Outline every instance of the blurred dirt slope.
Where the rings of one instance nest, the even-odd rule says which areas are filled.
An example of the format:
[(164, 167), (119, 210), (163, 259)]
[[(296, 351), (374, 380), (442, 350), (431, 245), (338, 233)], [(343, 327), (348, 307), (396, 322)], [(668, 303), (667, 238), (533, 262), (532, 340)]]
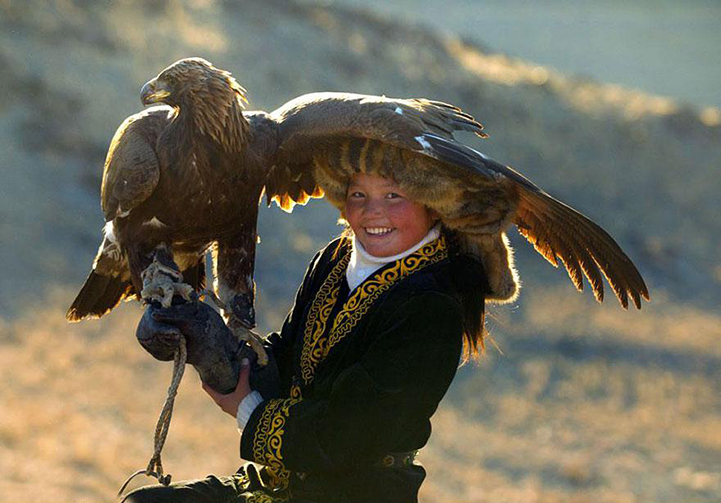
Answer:
[[(518, 307), (492, 309), (491, 330), (506, 356), (493, 352), (476, 368), (465, 367), (435, 421), (436, 432), (422, 459), (430, 470), (424, 501), (712, 501), (721, 489), (721, 440), (718, 344), (721, 322), (716, 309), (721, 292), (721, 224), (718, 195), (721, 190), (721, 115), (717, 109), (697, 110), (670, 100), (553, 72), (533, 64), (486, 52), (480, 46), (359, 11), (274, 0), (261, 2), (204, 0), (98, 3), (81, 0), (0, 1), (0, 180), (0, 373), (4, 385), (0, 394), (0, 500), (107, 501), (125, 474), (147, 463), (155, 420), (171, 371), (140, 352), (131, 335), (140, 309), (128, 305), (101, 322), (67, 327), (61, 315), (91, 265), (103, 223), (97, 197), (104, 153), (117, 124), (139, 108), (139, 86), (179, 57), (199, 55), (232, 72), (248, 90), (252, 108), (271, 109), (306, 91), (339, 90), (399, 96), (422, 96), (457, 103), (485, 124), (492, 138), (482, 143), (463, 138), (497, 159), (510, 164), (611, 231), (645, 274), (654, 300), (640, 313), (623, 313), (611, 300), (603, 307), (573, 290), (564, 272), (553, 270), (517, 235), (518, 266), (526, 286)], [(288, 217), (275, 208), (262, 213), (257, 282), (262, 327), (278, 327), (310, 255), (337, 231), (334, 210), (320, 201)], [(190, 377), (182, 389), (167, 448), (166, 467), (178, 478), (233, 471), (238, 464), (233, 426), (200, 393)]]
[(469, 0), (453, 0), (449, 2), (420, 2), (414, 0), (330, 0), (339, 4), (360, 6), (406, 22), (421, 22), (438, 30), (456, 34), (480, 42), (501, 52), (555, 68), (564, 73), (579, 73), (610, 83), (615, 83), (657, 94), (667, 95), (701, 106), (721, 106), (721, 96), (717, 82), (721, 81), (721, 32), (717, 29), (721, 21), (721, 3), (707, 0), (607, 0), (603, 2), (592, 0), (544, 0), (540, 2), (525, 0), (506, 0), (502, 2)]

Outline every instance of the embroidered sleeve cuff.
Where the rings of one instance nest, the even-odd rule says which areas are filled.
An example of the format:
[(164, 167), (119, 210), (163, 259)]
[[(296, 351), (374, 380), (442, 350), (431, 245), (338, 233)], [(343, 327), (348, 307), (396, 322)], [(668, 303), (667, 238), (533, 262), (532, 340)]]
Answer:
[(262, 395), (257, 391), (253, 391), (243, 399), (239, 405), (236, 417), (238, 426), (238, 429), (242, 430), (246, 425), (252, 413), (263, 401)]
[(241, 440), (241, 458), (281, 470), (285, 468), (283, 462), (286, 448), (293, 450), (292, 440), (289, 445), (284, 440), (284, 436), (288, 422), (293, 414), (291, 410), (296, 408), (302, 400), (299, 398), (295, 399), (288, 398), (284, 399), (272, 399), (263, 401), (251, 415), (242, 433)]

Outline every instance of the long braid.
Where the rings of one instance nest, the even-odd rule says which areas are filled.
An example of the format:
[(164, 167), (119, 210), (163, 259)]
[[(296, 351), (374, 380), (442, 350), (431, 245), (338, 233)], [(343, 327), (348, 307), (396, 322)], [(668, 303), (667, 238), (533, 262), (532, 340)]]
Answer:
[(485, 297), (488, 290), (488, 281), (482, 263), (475, 257), (463, 252), (459, 238), (458, 233), (443, 226), (442, 233), (446, 236), (451, 264), (451, 280), (459, 295), (463, 312), (464, 342), (463, 359), (464, 363), (471, 359), (477, 359), (480, 353), (485, 350), (484, 339), (487, 333), (485, 329)]

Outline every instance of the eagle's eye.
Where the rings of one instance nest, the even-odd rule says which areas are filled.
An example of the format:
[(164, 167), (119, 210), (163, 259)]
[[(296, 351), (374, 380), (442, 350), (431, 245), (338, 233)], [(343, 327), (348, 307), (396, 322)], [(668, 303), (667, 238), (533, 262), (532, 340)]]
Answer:
[(177, 80), (172, 75), (166, 74), (162, 74), (158, 76), (157, 81), (158, 85), (161, 85), (166, 88), (172, 88), (176, 82)]

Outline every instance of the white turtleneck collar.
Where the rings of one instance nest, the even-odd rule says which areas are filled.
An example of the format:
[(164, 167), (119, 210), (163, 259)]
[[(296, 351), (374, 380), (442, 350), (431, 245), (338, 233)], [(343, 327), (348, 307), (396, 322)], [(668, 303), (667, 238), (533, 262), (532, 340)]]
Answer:
[(372, 274), (386, 264), (402, 259), (415, 252), (423, 246), (436, 239), (440, 236), (440, 224), (436, 224), (419, 242), (403, 252), (394, 256), (384, 257), (377, 257), (369, 254), (364, 248), (355, 235), (352, 240), (352, 249), (350, 261), (347, 267), (346, 274), (346, 279), (351, 292)]

